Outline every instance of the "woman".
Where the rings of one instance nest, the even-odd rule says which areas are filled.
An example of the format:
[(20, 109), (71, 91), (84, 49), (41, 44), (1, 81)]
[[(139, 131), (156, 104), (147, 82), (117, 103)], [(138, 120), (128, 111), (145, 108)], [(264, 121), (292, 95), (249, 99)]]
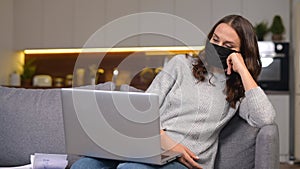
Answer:
[(214, 168), (214, 161), (216, 156), (218, 143), (218, 135), (220, 131), (239, 109), (239, 115), (243, 118), (251, 125), (257, 127), (261, 127), (274, 122), (275, 115), (275, 111), (264, 92), (257, 84), (257, 78), (261, 70), (261, 63), (258, 50), (256, 35), (250, 22), (244, 18), (238, 15), (230, 15), (223, 18), (218, 22), (214, 26), (208, 35), (208, 40), (205, 50), (196, 59), (182, 55), (178, 55), (172, 58), (162, 71), (156, 77), (146, 92), (157, 93), (159, 98), (161, 117), (161, 136), (164, 149), (181, 152), (182, 156), (177, 160), (163, 166), (156, 166), (144, 164), (127, 162), (120, 162), (108, 160), (97, 160), (90, 158), (83, 158), (75, 163), (71, 168), (100, 168), (104, 166), (108, 167), (127, 168), (137, 168), (141, 169), (156, 168), (172, 169), (177, 168), (202, 168), (209, 169)]

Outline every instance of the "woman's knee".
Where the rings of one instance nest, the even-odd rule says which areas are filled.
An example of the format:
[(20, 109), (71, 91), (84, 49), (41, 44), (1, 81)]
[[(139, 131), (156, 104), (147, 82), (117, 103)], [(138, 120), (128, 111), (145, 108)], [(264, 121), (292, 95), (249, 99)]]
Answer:
[(118, 163), (117, 161), (101, 159), (86, 157), (85, 157), (76, 161), (71, 167), (71, 169), (97, 169), (101, 168), (106, 167), (110, 168), (115, 167), (119, 164)]
[(155, 169), (155, 167), (147, 164), (138, 163), (130, 162), (123, 162), (125, 163), (120, 163), (117, 168), (118, 169)]
[(140, 163), (128, 162), (120, 163), (117, 168), (118, 169), (187, 169), (187, 167), (177, 161), (172, 161), (174, 162), (171, 162), (167, 164), (161, 166), (155, 165), (146, 164)]

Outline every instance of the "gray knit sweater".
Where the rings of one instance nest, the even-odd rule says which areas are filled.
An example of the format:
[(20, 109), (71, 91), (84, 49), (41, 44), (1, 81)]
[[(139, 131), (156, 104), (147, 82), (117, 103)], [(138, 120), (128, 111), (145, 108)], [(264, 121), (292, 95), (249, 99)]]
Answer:
[(260, 87), (255, 88), (245, 92), (245, 97), (237, 105), (235, 109), (231, 108), (225, 98), (224, 90), (226, 78), (224, 73), (208, 73), (205, 82), (200, 82), (192, 75), (193, 59), (184, 55), (177, 55), (172, 58), (164, 68), (156, 77), (146, 92), (153, 93), (157, 93), (159, 97), (161, 120), (161, 128), (166, 129), (166, 134), (176, 141), (186, 146), (199, 157), (198, 163), (205, 169), (211, 169), (213, 168), (218, 146), (218, 136), (220, 131), (233, 116), (236, 112), (239, 106), (239, 115), (247, 121), (251, 125), (257, 127), (261, 127), (267, 124), (273, 123), (275, 116), (275, 111), (272, 105), (263, 91)]

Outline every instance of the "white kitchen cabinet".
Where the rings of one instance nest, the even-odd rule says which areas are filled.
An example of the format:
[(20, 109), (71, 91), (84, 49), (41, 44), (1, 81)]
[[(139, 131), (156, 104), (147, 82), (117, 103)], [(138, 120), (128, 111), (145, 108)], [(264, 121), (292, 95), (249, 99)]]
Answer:
[(283, 93), (278, 94), (274, 93), (276, 94), (268, 94), (268, 96), (276, 111), (276, 115), (275, 122), (277, 123), (279, 131), (280, 153), (280, 161), (283, 162), (287, 162), (289, 159), (289, 147), (290, 125), (289, 127), (290, 121), (290, 98), (289, 94), (281, 94)]
[[(187, 39), (190, 39), (188, 43), (191, 45), (204, 45), (203, 42), (203, 38), (206, 38), (211, 28), (213, 23), (212, 22), (210, 14), (211, 14), (212, 5), (210, 0), (201, 1), (197, 0), (184, 1), (180, 0), (175, 0), (175, 15), (176, 15), (181, 18), (186, 19), (192, 25), (185, 25), (180, 23), (176, 23), (175, 32), (176, 36), (183, 36)], [(197, 33), (195, 35), (194, 31), (189, 31), (193, 25), (196, 29), (198, 29)], [(180, 45), (183, 43), (181, 43), (177, 41), (175, 45)]]
[(10, 51), (14, 50), (13, 49), (13, 35), (14, 37), (13, 30), (13, 1), (9, 0), (1, 0), (0, 3), (0, 21), (1, 25), (0, 32), (0, 65), (1, 69), (0, 74), (0, 84), (5, 85), (9, 85), (9, 79), (7, 75), (12, 73), (14, 70), (18, 70), (20, 66), (19, 60), (14, 58), (16, 58), (17, 57), (12, 58)]
[(168, 13), (173, 14), (174, 12), (174, 0), (163, 0), (165, 1), (157, 0), (150, 0), (152, 1), (146, 0), (140, 0), (139, 3), (140, 7), (139, 8), (140, 12), (155, 12)]
[(293, 29), (293, 39), (294, 59), (294, 67), (295, 87), (295, 114), (295, 123), (294, 121), (295, 127), (295, 138), (294, 142), (295, 150), (295, 156), (296, 160), (300, 161), (300, 122), (299, 124), (300, 116), (300, 1), (298, 0), (299, 1), (294, 1), (293, 8), (293, 24), (294, 22)]
[(211, 15), (213, 24), (214, 24), (222, 18), (227, 15), (234, 14), (242, 14), (242, 0), (226, 0), (226, 2), (223, 0), (211, 0), (212, 4)]
[[(14, 37), (13, 30), (13, 23), (14, 25), (13, 18), (13, 8), (14, 10), (13, 2), (9, 0), (2, 0), (0, 6), (0, 21), (1, 25), (0, 38), (1, 36), (0, 43), (0, 53), (5, 52), (6, 52), (13, 49), (13, 35)], [(5, 66), (1, 64), (1, 66), (0, 67)], [(4, 63), (2, 62), (0, 61), (0, 63)], [(1, 57), (1, 53), (0, 55)]]
[(43, 3), (43, 35), (43, 47), (46, 48), (65, 48), (72, 47), (74, 20), (73, 12), (74, 8), (74, 5), (73, 0), (63, 0), (65, 1), (57, 0), (44, 0)]
[[(139, 12), (161, 12), (173, 14), (188, 20), (203, 32), (203, 35), (207, 35), (213, 24), (222, 17), (228, 14), (242, 14), (254, 24), (263, 20), (267, 20), (270, 24), (274, 15), (278, 14), (282, 16), (286, 29), (286, 39), (288, 39), (289, 33), (289, 2), (280, 0), (255, 0), (251, 1), (243, 0), (231, 0), (225, 2), (221, 0), (191, 0), (187, 1), (177, 0), (154, 1), (144, 0), (91, 0), (87, 1), (75, 0), (25, 0), (27, 1), (14, 0), (14, 46), (16, 49), (33, 48), (46, 48), (81, 47), (94, 32), (104, 25), (118, 18)], [(117, 35), (119, 39), (116, 46), (137, 46), (184, 45), (184, 42), (161, 36), (135, 36), (127, 33), (128, 36), (124, 37), (127, 34), (121, 30), (129, 30), (133, 33), (141, 31), (147, 28), (150, 24), (155, 28), (160, 28), (165, 27), (171, 35), (174, 34), (175, 36), (189, 32), (182, 26), (177, 26), (182, 23), (175, 23), (171, 20), (162, 24), (159, 20), (148, 23), (138, 20), (125, 23), (130, 26), (125, 26), (120, 23), (118, 29), (107, 29), (105, 40), (99, 44), (105, 43), (106, 46), (110, 46)], [(198, 45), (198, 41), (189, 43)]]
[(138, 33), (139, 29), (138, 22), (139, 22), (137, 17), (130, 17), (130, 15), (138, 12), (139, 10), (139, 0), (126, 0), (122, 1), (118, 0), (108, 0), (110, 1), (106, 1), (106, 18), (105, 22), (109, 25), (107, 25), (106, 33), (105, 46), (109, 47), (120, 46), (138, 46), (139, 44), (138, 37), (134, 36), (137, 31)]
[(295, 120), (294, 125), (295, 123), (295, 138), (294, 143), (295, 141), (294, 147), (295, 145), (295, 156), (298, 161), (300, 158), (300, 143), (299, 145), (300, 141), (300, 125), (299, 121), (300, 117), (300, 94), (296, 94), (295, 101), (295, 118), (292, 120)]
[(13, 24), (14, 29), (13, 31), (14, 37), (13, 41), (14, 45), (14, 48), (17, 50), (28, 48), (42, 48), (43, 46), (43, 40), (42, 36), (43, 28), (43, 1), (39, 0), (27, 0), (25, 1), (14, 1), (14, 9), (13, 7), (14, 13), (13, 21), (14, 25)]
[[(174, 44), (174, 33), (175, 29), (174, 16), (172, 16), (174, 13), (174, 0), (166, 0), (162, 1), (158, 0), (140, 0), (140, 6), (139, 10), (142, 14), (139, 18), (140, 21), (139, 30), (142, 34), (138, 36), (139, 38), (139, 42), (140, 46), (173, 46)], [(150, 15), (143, 15), (144, 12), (153, 12), (153, 15), (149, 14)]]
[[(105, 14), (106, 4), (105, 0), (92, 0), (86, 1), (78, 0), (74, 0), (74, 23), (73, 32), (74, 30), (73, 37), (73, 46), (76, 47), (82, 47), (87, 43), (88, 47), (103, 47), (104, 45), (104, 37), (99, 37), (99, 33), (100, 34), (102, 29), (105, 24), (105, 19), (106, 21)], [(97, 40), (92, 42), (91, 41), (87, 42), (93, 35), (96, 36)]]

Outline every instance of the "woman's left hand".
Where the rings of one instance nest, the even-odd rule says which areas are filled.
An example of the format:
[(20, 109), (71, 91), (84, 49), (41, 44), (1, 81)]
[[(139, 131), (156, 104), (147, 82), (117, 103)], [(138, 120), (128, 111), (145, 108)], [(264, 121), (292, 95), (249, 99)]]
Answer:
[(241, 74), (243, 70), (244, 71), (248, 69), (247, 68), (245, 64), (244, 60), (241, 54), (239, 53), (233, 53), (229, 55), (227, 59), (227, 63), (228, 67), (227, 69), (227, 73), (229, 76), (232, 72), (233, 71), (238, 73)]

